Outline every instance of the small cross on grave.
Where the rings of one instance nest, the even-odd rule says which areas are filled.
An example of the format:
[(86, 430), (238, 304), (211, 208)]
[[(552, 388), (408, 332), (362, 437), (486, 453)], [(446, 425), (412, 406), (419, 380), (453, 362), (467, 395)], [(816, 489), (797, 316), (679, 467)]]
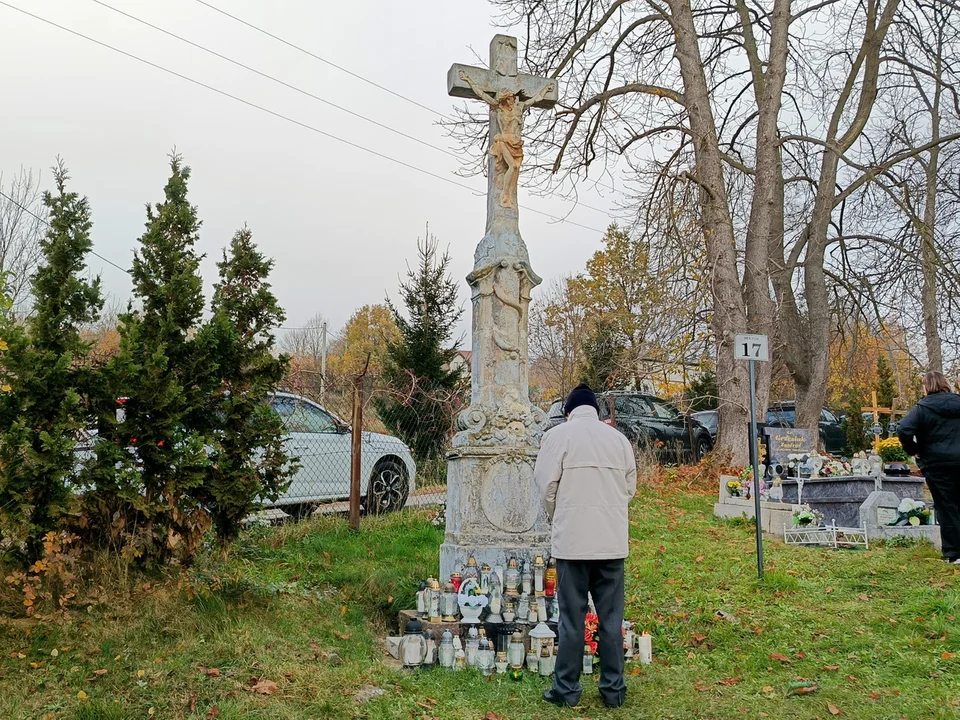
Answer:
[(873, 391), (871, 396), (872, 402), (872, 406), (865, 406), (861, 408), (861, 412), (872, 412), (873, 416), (874, 426), (872, 429), (874, 436), (874, 451), (878, 453), (878, 446), (880, 439), (880, 434), (876, 429), (880, 427), (879, 416), (882, 413), (890, 416), (891, 422), (895, 422), (897, 415), (906, 415), (908, 411), (896, 409), (896, 402), (893, 403), (894, 408), (889, 408), (879, 407), (878, 403), (877, 392)]

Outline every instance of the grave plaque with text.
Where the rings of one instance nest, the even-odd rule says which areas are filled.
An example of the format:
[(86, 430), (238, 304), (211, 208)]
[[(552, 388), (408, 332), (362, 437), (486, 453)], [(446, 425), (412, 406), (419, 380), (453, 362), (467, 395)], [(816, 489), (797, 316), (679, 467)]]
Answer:
[(768, 458), (775, 462), (786, 463), (790, 454), (809, 454), (814, 451), (809, 432), (804, 429), (789, 428), (767, 427), (764, 431), (767, 437)]

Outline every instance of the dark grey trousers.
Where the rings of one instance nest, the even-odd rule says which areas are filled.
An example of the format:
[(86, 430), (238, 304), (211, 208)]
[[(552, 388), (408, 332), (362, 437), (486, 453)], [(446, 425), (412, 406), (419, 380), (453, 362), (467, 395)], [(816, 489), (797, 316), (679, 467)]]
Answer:
[(960, 559), (960, 472), (956, 468), (938, 467), (924, 470), (925, 479), (933, 497), (935, 514), (937, 522), (940, 526), (942, 546), (942, 554), (944, 558), (953, 561)]
[(623, 703), (626, 692), (622, 627), (624, 608), (624, 560), (569, 560), (557, 559), (558, 580), (557, 589), (561, 617), (558, 630), (558, 647), (553, 686), (555, 694), (562, 698), (570, 705), (576, 705), (582, 693), (580, 681), (584, 649), (585, 616), (587, 611), (587, 593), (591, 592), (599, 620), (599, 638), (598, 649), (601, 671), (599, 683), (600, 694), (606, 702), (617, 705)]

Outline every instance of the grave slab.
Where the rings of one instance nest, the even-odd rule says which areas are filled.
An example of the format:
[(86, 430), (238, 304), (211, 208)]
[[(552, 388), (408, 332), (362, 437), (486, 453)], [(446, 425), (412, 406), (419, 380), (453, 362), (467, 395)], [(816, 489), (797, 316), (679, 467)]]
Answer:
[(897, 508), (901, 499), (893, 492), (885, 490), (871, 492), (859, 509), (859, 520), (861, 525), (866, 525), (870, 538), (887, 538), (898, 537), (921, 538), (928, 540), (939, 550), (942, 546), (939, 525), (922, 525), (918, 526), (904, 525), (889, 525), (898, 519), (899, 515)]
[[(833, 477), (804, 478), (803, 483), (801, 502), (823, 513), (826, 525), (833, 523), (842, 527), (860, 527), (860, 507), (873, 491), (877, 491), (878, 480), (870, 476), (839, 476)], [(899, 499), (908, 498), (923, 501), (925, 484), (923, 478), (915, 477), (882, 477), (878, 479), (882, 490), (890, 492)], [(794, 503), (798, 502), (798, 480), (794, 478), (785, 478), (782, 482), (784, 503)]]

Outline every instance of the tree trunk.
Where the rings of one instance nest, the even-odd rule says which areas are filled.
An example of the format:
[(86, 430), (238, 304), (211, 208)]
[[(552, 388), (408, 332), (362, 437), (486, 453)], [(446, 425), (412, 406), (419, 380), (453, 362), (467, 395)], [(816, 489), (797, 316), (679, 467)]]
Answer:
[(733, 355), (734, 334), (746, 331), (747, 323), (745, 307), (736, 265), (736, 247), (715, 123), (710, 103), (710, 94), (700, 53), (689, 0), (668, 0), (675, 34), (675, 55), (679, 63), (684, 87), (684, 102), (693, 136), (702, 223), (706, 242), (708, 267), (712, 283), (714, 306), (712, 325), (717, 344), (717, 380), (720, 399), (720, 433), (717, 447), (730, 453), (734, 464), (747, 465), (749, 430), (747, 408), (750, 401), (746, 363), (735, 361)]
[[(921, 228), (921, 259), (923, 280), (921, 294), (921, 301), (927, 357), (927, 371), (943, 372), (943, 366), (941, 340), (939, 332), (939, 318), (937, 302), (938, 268), (938, 256), (935, 244), (936, 212), (936, 205), (939, 175), (940, 146), (935, 144), (929, 151), (925, 171), (925, 195), (924, 216)], [(941, 90), (940, 75), (938, 71), (933, 105), (931, 112), (931, 139), (935, 141), (940, 139), (940, 115), (939, 111)]]
[[(758, 114), (756, 137), (756, 166), (754, 178), (754, 190), (746, 235), (743, 286), (749, 332), (773, 337), (775, 328), (775, 306), (770, 295), (771, 273), (770, 260), (771, 248), (782, 242), (784, 231), (784, 188), (778, 126), (786, 74), (791, 0), (776, 0), (771, 14), (769, 49), (766, 62), (762, 61), (753, 31), (752, 21), (745, 0), (738, 0), (737, 7), (744, 35), (744, 44), (750, 63)], [(772, 363), (761, 363), (756, 370), (758, 414), (764, 415), (769, 397)]]

